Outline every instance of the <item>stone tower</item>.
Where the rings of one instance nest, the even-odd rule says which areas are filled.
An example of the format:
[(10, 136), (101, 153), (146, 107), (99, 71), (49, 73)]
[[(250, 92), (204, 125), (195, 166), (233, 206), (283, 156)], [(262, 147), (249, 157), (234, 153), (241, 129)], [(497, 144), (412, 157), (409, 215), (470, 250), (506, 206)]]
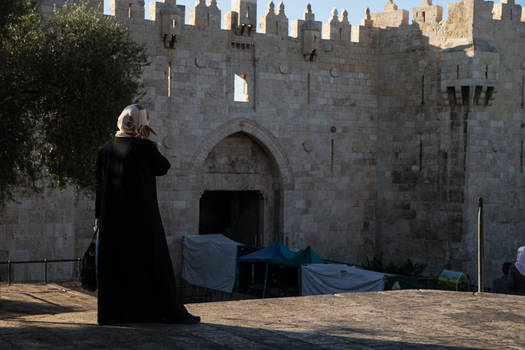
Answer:
[(246, 25), (250, 25), (255, 29), (257, 22), (257, 0), (232, 0), (232, 10), (238, 13), (238, 26)]
[(226, 14), (226, 22), (225, 24), (226, 28), (231, 30), (237, 34), (242, 36), (243, 35), (251, 36), (252, 34), (256, 32), (257, 24), (257, 0), (232, 0), (232, 11)]

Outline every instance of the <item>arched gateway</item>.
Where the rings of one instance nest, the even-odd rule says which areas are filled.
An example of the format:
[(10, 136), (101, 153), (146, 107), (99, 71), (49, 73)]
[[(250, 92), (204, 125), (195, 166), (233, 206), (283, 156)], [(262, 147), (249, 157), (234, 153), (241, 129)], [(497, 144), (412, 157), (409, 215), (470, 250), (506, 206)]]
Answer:
[(200, 234), (222, 233), (237, 241), (247, 244), (262, 245), (281, 239), (283, 190), (291, 185), (291, 173), (289, 163), (274, 137), (271, 133), (252, 121), (244, 119), (236, 119), (224, 125), (207, 136), (203, 145), (194, 158), (194, 173), (198, 182), (200, 196), (199, 201), (198, 229)]

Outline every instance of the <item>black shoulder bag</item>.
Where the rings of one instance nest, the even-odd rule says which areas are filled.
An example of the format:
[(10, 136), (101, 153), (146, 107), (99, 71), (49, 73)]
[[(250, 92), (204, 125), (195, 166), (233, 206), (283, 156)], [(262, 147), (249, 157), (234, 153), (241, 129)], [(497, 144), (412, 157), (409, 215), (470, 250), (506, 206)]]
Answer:
[(96, 291), (97, 289), (96, 259), (96, 236), (98, 232), (98, 226), (87, 249), (81, 261), (80, 276), (81, 287), (89, 291)]

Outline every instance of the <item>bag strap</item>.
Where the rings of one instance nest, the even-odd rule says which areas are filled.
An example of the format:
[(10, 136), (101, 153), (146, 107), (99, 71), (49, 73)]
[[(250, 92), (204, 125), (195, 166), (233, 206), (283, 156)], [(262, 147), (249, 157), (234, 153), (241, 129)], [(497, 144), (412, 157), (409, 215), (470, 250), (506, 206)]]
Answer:
[(97, 226), (97, 228), (94, 233), (92, 237), (92, 240), (90, 241), (94, 242), (96, 240), (96, 236), (97, 236), (99, 230), (99, 226)]

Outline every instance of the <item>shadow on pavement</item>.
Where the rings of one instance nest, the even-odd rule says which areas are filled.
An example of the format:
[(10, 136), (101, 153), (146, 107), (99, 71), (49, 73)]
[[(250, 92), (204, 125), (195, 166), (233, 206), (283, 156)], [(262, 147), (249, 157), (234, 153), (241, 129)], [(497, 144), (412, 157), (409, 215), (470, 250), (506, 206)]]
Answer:
[(370, 331), (358, 329), (338, 329), (338, 335), (288, 330), (253, 328), (203, 323), (199, 325), (135, 324), (101, 327), (94, 325), (71, 324), (58, 322), (30, 322), (21, 321), (18, 327), (0, 330), (0, 349), (4, 345), (22, 349), (37, 348), (72, 349), (150, 349), (154, 350), (173, 349), (288, 349), (294, 350), (325, 349), (403, 349), (458, 350), (473, 349), (449, 345), (435, 345), (378, 339)]
[(55, 314), (79, 311), (80, 309), (76, 307), (59, 305), (26, 293), (25, 295), (36, 300), (34, 302), (17, 300), (16, 301), (4, 299), (0, 300), (0, 319), (10, 318), (25, 315)]

